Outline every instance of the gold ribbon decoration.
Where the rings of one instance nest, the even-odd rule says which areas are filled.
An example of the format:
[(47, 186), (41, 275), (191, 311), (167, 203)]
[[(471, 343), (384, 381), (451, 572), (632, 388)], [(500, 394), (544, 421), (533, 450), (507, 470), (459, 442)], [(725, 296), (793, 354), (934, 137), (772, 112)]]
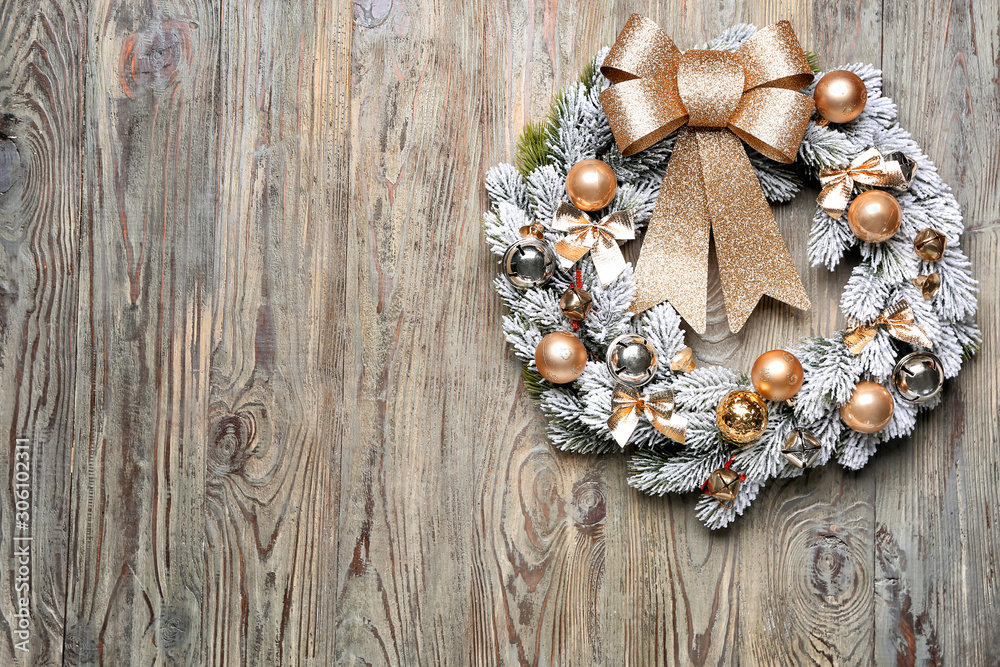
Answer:
[(684, 444), (687, 420), (674, 412), (674, 392), (670, 390), (653, 393), (644, 397), (633, 387), (618, 382), (613, 391), (612, 398), (612, 413), (607, 422), (610, 432), (623, 450), (639, 423), (640, 414), (660, 432), (679, 443)]
[(842, 334), (844, 343), (853, 354), (859, 354), (865, 346), (874, 339), (880, 327), (885, 329), (889, 335), (897, 339), (908, 343), (927, 348), (933, 348), (933, 343), (926, 334), (916, 323), (912, 308), (906, 299), (901, 299), (887, 308), (875, 320), (858, 324), (854, 322), (849, 323), (850, 328)]
[(765, 293), (799, 309), (809, 309), (810, 302), (740, 140), (767, 157), (783, 163), (793, 163), (815, 105), (811, 97), (797, 92), (813, 80), (813, 74), (791, 26), (786, 20), (760, 30), (734, 52), (691, 50), (681, 53), (667, 34), (649, 19), (633, 13), (600, 69), (613, 85), (599, 95), (621, 153), (628, 157), (648, 148), (678, 129), (678, 136), (636, 267), (637, 292), (630, 311), (640, 312), (667, 299), (698, 333), (704, 333), (706, 323), (709, 235), (714, 234), (730, 329), (738, 332)]
[(822, 169), (819, 176), (822, 189), (817, 201), (827, 214), (836, 219), (840, 219), (847, 207), (856, 183), (877, 187), (900, 189), (907, 187), (908, 182), (898, 161), (886, 158), (877, 148), (871, 147), (860, 154), (845, 168)]
[(625, 270), (626, 262), (617, 241), (635, 239), (635, 220), (633, 211), (617, 211), (606, 216), (597, 222), (593, 222), (587, 214), (575, 206), (564, 202), (557, 209), (553, 217), (552, 228), (569, 233), (565, 238), (556, 243), (555, 248), (563, 268), (569, 268), (589, 251), (602, 286), (607, 286)]

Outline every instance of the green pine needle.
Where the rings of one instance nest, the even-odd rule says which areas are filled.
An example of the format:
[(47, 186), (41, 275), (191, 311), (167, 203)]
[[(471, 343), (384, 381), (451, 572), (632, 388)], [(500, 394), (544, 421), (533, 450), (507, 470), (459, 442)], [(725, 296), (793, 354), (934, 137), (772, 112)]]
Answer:
[(525, 388), (529, 396), (538, 401), (547, 387), (544, 379), (538, 371), (530, 368), (526, 364), (522, 366), (522, 375)]
[(808, 63), (814, 74), (818, 74), (821, 70), (821, 65), (820, 58), (818, 54), (812, 51), (805, 51), (805, 55)]
[(516, 152), (516, 158), (518, 169), (522, 175), (526, 176), (539, 167), (551, 163), (547, 148), (548, 134), (550, 130), (547, 123), (536, 123), (528, 122), (525, 126), (521, 136), (518, 141)]

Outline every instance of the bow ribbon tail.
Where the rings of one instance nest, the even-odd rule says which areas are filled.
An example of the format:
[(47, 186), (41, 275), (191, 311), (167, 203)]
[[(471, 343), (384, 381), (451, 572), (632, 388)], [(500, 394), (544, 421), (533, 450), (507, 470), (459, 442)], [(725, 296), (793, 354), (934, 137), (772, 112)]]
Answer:
[[(761, 297), (766, 294), (800, 309), (809, 309), (809, 300), (739, 138), (728, 129), (686, 128), (680, 130), (650, 223), (636, 270), (636, 295), (631, 311), (640, 312), (667, 299), (697, 333), (704, 334), (706, 326), (709, 233), (713, 226), (730, 329), (735, 333), (741, 329)], [(726, 165), (722, 168), (706, 169), (704, 165)]]
[(573, 236), (568, 236), (555, 244), (555, 249), (559, 259), (560, 266), (564, 269), (568, 269), (587, 253), (591, 248), (582, 237), (588, 236), (586, 232)]
[(612, 435), (623, 450), (638, 425), (639, 419), (639, 394), (634, 388), (625, 385), (619, 384), (614, 387), (612, 398), (612, 413), (606, 422)]
[(729, 130), (696, 130), (703, 165), (727, 165), (726, 169), (702, 169), (708, 205), (713, 214), (713, 230), (730, 329), (734, 334), (741, 329), (763, 295), (767, 295), (801, 310), (808, 310), (811, 304), (745, 151), (738, 137)]
[(596, 241), (591, 249), (591, 257), (602, 287), (606, 287), (618, 277), (626, 269), (626, 263), (622, 252), (616, 240), (608, 234), (599, 232), (596, 236)]
[(635, 274), (636, 292), (630, 311), (637, 314), (667, 299), (697, 333), (704, 333), (706, 325), (709, 235), (711, 224), (704, 190), (694, 130), (683, 126), (678, 132), (678, 136), (643, 243)]

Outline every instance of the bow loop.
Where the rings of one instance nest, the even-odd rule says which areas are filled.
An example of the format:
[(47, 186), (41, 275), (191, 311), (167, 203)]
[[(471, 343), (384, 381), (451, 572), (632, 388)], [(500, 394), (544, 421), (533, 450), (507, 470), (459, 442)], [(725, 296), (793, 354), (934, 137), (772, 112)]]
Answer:
[(601, 73), (614, 84), (638, 78), (662, 78), (671, 79), (675, 77), (679, 60), (681, 54), (670, 37), (653, 21), (638, 14), (632, 14), (613, 45), (601, 67)]
[(612, 396), (612, 413), (607, 422), (609, 429), (616, 441), (623, 449), (638, 426), (640, 415), (648, 421), (659, 431), (668, 437), (680, 443), (684, 444), (687, 420), (674, 412), (674, 391), (669, 389), (643, 396), (633, 387), (620, 383), (615, 386)]
[(812, 98), (791, 90), (780, 88), (762, 87), (745, 92), (738, 107), (728, 123), (729, 129), (755, 150), (774, 161), (790, 164), (795, 161), (801, 141), (809, 122), (814, 106)]
[(850, 351), (855, 354), (859, 354), (867, 344), (874, 340), (880, 327), (886, 330), (889, 335), (899, 340), (915, 345), (928, 348), (933, 348), (933, 343), (927, 335), (916, 323), (912, 307), (904, 298), (887, 307), (875, 320), (863, 323), (849, 322), (849, 329), (843, 333), (843, 341)]
[[(630, 310), (636, 313), (667, 299), (698, 333), (704, 333), (707, 307), (707, 254), (710, 232), (714, 231), (731, 331), (737, 332), (765, 293), (804, 310), (810, 303), (739, 138), (770, 159), (793, 162), (814, 107), (812, 98), (795, 91), (813, 80), (810, 67), (790, 25), (786, 21), (760, 30), (735, 52), (704, 50), (678, 51), (671, 39), (651, 20), (633, 14), (606, 58), (602, 71), (614, 84), (599, 95), (620, 151), (627, 157), (645, 150), (686, 124), (678, 135), (636, 269), (636, 295)], [(767, 250), (764, 264), (756, 260), (764, 246)]]
[(762, 86), (798, 91), (812, 82), (814, 75), (804, 52), (790, 23), (783, 20), (759, 30), (738, 48), (735, 54), (743, 66), (745, 74), (745, 90), (749, 90)]
[(905, 188), (908, 184), (908, 180), (899, 161), (886, 158), (877, 148), (871, 147), (860, 154), (845, 168), (830, 168), (821, 170), (819, 177), (822, 189), (816, 201), (833, 219), (840, 219), (847, 207), (856, 183), (875, 187), (896, 188)]
[(552, 220), (552, 228), (569, 233), (554, 245), (562, 268), (568, 268), (590, 251), (601, 285), (606, 287), (625, 270), (626, 262), (617, 241), (635, 239), (635, 220), (633, 211), (617, 211), (606, 216), (596, 223), (584, 212), (575, 206), (564, 202), (557, 209)]

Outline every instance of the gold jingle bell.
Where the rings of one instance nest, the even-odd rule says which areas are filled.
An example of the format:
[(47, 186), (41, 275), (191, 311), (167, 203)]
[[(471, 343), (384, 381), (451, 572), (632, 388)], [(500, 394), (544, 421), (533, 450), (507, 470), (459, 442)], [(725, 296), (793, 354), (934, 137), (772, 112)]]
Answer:
[(728, 393), (719, 403), (716, 412), (716, 423), (724, 439), (744, 447), (762, 435), (768, 423), (768, 413), (766, 404), (763, 398), (754, 392), (747, 390), (736, 390)]
[(743, 480), (739, 474), (728, 468), (720, 468), (711, 473), (703, 488), (704, 492), (711, 497), (716, 498), (723, 507), (727, 509), (733, 509), (735, 499)]
[(789, 434), (784, 443), (782, 454), (789, 463), (798, 468), (810, 467), (816, 463), (822, 454), (821, 443), (812, 432), (802, 429), (796, 429)]
[(691, 347), (685, 347), (671, 358), (669, 365), (672, 371), (687, 374), (693, 371), (696, 366), (696, 362), (693, 351)]
[(576, 322), (582, 321), (588, 316), (593, 304), (593, 300), (590, 294), (581, 288), (571, 286), (562, 294), (559, 302), (561, 311), (569, 320)]
[(947, 244), (947, 239), (943, 233), (933, 228), (925, 228), (916, 235), (913, 242), (915, 251), (919, 258), (928, 262), (934, 262), (940, 260)]
[(544, 227), (539, 222), (535, 221), (528, 225), (523, 226), (519, 228), (519, 233), (522, 238), (533, 237), (539, 240), (545, 240), (544, 233)]
[(941, 285), (941, 278), (939, 272), (934, 272), (928, 275), (919, 275), (911, 281), (917, 288), (921, 290), (922, 295), (925, 300), (932, 300), (939, 290)]

